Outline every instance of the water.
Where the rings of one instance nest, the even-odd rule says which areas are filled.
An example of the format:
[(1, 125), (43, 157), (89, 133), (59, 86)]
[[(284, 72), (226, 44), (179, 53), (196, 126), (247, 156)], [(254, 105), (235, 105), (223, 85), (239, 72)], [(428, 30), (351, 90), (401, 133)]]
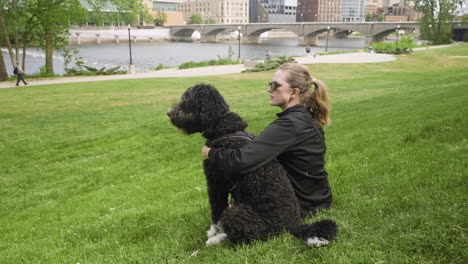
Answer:
[[(238, 41), (232, 41), (223, 43), (151, 42), (132, 43), (132, 59), (136, 71), (143, 71), (161, 64), (167, 67), (174, 67), (186, 62), (191, 61), (197, 62), (201, 61), (228, 57), (229, 46), (234, 53), (230, 59), (236, 60), (238, 56)], [(127, 69), (129, 62), (129, 48), (128, 43), (122, 43), (118, 44), (95, 44), (73, 45), (69, 47), (78, 49), (79, 53), (86, 65), (97, 68), (105, 67), (107, 68), (121, 66), (123, 71)], [(275, 40), (263, 40), (261, 44), (241, 44), (241, 57), (244, 59), (261, 59), (265, 58), (265, 51), (270, 48), (272, 57), (281, 56), (305, 56), (305, 46), (298, 46), (297, 40), (291, 39)], [(328, 52), (341, 51), (351, 51), (364, 48), (365, 38), (350, 38), (348, 39), (330, 39), (328, 45)], [(39, 48), (28, 48), (27, 52), (26, 67), (26, 73), (34, 73), (39, 71), (39, 67), (45, 64), (45, 53)], [(58, 74), (64, 74), (64, 61), (63, 56), (56, 52), (54, 56), (54, 72)], [(326, 40), (318, 40), (318, 47), (312, 47), (312, 53), (325, 52)], [(2, 50), (9, 75), (13, 72), (10, 60), (5, 48), (2, 48)]]

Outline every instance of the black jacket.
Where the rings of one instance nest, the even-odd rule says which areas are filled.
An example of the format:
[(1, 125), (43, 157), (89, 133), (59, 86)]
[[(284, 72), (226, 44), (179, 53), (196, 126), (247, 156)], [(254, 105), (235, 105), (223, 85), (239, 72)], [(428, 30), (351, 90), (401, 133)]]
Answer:
[(320, 208), (328, 208), (331, 204), (331, 192), (324, 166), (325, 145), (324, 138), (324, 133), (321, 127), (316, 124), (311, 113), (302, 105), (296, 105), (276, 115), (280, 117), (273, 122), (257, 137), (239, 150), (223, 149), (212, 148), (209, 154), (209, 162), (227, 174), (246, 174), (254, 171), (272, 160), (277, 158), (286, 170), (302, 207), (307, 210), (314, 211)]

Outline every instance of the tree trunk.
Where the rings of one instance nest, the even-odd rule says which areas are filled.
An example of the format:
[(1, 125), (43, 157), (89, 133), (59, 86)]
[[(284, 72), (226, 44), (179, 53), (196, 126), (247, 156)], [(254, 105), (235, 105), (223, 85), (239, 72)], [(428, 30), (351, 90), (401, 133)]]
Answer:
[(45, 35), (45, 43), (46, 61), (46, 65), (45, 65), (47, 74), (48, 73), (53, 73), (53, 33), (51, 28), (49, 27), (46, 32)]
[[(18, 21), (16, 20), (13, 21), (14, 27), (14, 35), (15, 53), (15, 61), (18, 62), (19, 62), (19, 41), (18, 34), (19, 36), (18, 29)], [(13, 0), (15, 1), (12, 1), (12, 5), (14, 14), (18, 14), (17, 9), (17, 0)]]
[(0, 81), (4, 81), (8, 79), (8, 75), (4, 61), (3, 55), (1, 51), (0, 52)]
[[(12, 49), (11, 44), (4, 20), (2, 8), (0, 8), (0, 26), (3, 33), (5, 43), (9, 52), (10, 57), (13, 67), (15, 67), (17, 66), (17, 62), (15, 59), (15, 55)], [(3, 67), (5, 67), (4, 65)]]
[(22, 42), (23, 40), (22, 46), (23, 44), (23, 53), (22, 60), (23, 70), (26, 71), (26, 54), (28, 42), (27, 40), (28, 38), (28, 31), (26, 31), (23, 33)]

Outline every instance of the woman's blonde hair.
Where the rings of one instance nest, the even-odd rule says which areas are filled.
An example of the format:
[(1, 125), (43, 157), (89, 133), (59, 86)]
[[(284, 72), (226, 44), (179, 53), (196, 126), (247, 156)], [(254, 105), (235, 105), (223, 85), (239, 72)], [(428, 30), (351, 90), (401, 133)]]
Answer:
[[(311, 77), (307, 67), (303, 65), (291, 63), (287, 63), (280, 66), (278, 70), (283, 70), (286, 74), (286, 80), (291, 88), (298, 88), (300, 91), (300, 97), (301, 101), (312, 113), (315, 121), (322, 127), (330, 122), (330, 105), (328, 93), (328, 89), (324, 82), (320, 80)], [(313, 92), (311, 88), (313, 84)]]

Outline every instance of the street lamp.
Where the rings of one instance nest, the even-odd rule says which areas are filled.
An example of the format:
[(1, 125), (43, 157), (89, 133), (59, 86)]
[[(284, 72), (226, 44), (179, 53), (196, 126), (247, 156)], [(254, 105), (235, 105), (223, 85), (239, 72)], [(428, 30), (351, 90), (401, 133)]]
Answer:
[(301, 13), (301, 24), (303, 21), (303, 13)]
[(428, 33), (427, 45), (426, 47), (428, 50), (429, 38), (430, 38), (432, 25), (430, 23)]
[(241, 35), (241, 26), (238, 26), (238, 50), (239, 48), (238, 54), (238, 58), (237, 60), (240, 64), (241, 60), (241, 50), (240, 46), (241, 38), (240, 33)]
[(317, 22), (317, 14), (315, 14), (315, 22)]
[(134, 72), (134, 66), (132, 62), (132, 57), (131, 40), (131, 32), (130, 34), (131, 27), (129, 23), (128, 25), (128, 29), (129, 45), (130, 62), (129, 66), (128, 71), (129, 74), (133, 74)]
[(396, 46), (396, 50), (398, 50), (398, 45), (399, 37), (399, 33), (400, 25), (397, 25), (397, 31), (396, 29), (397, 37)]
[(326, 43), (326, 47), (325, 52), (329, 51), (328, 50), (328, 44), (329, 36), (330, 26), (328, 26), (327, 29), (327, 34)]

